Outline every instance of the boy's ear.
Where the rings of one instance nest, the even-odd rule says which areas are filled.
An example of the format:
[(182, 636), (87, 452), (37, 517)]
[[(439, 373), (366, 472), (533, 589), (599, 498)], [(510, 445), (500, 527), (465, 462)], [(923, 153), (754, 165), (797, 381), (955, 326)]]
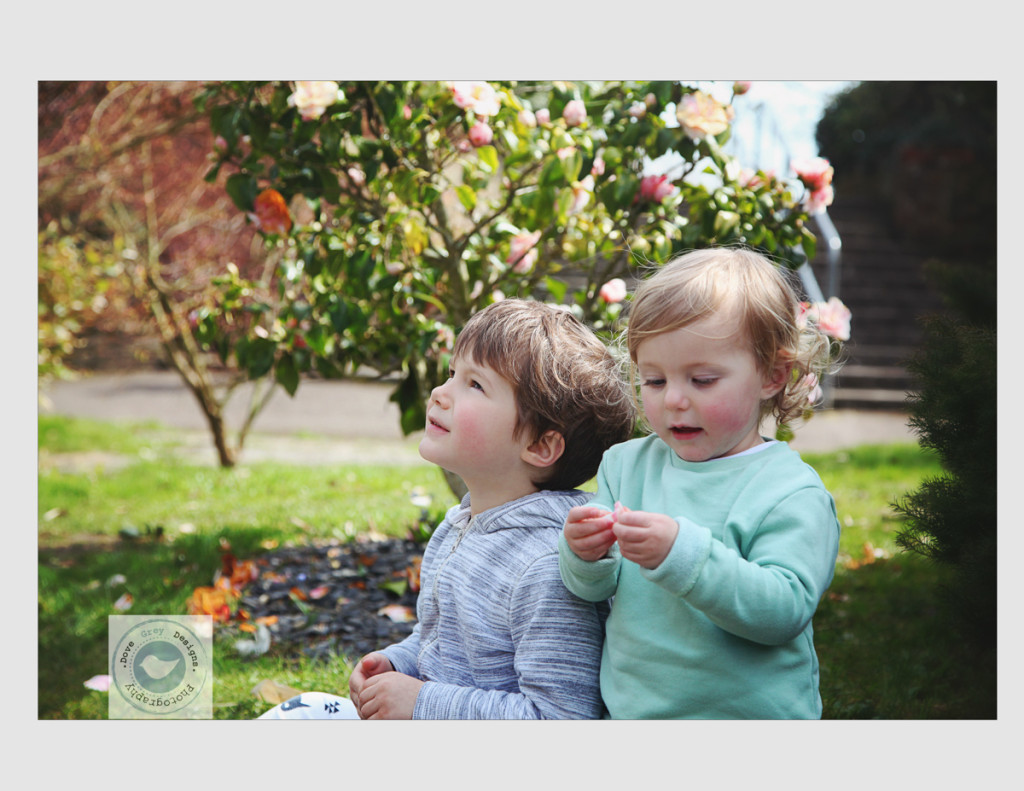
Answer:
[(764, 383), (761, 394), (762, 400), (771, 398), (784, 388), (790, 380), (793, 366), (793, 362), (785, 359), (780, 359), (764, 379)]
[(557, 462), (564, 452), (565, 448), (565, 441), (560, 432), (550, 428), (541, 437), (522, 451), (521, 458), (527, 463), (537, 467), (547, 467)]

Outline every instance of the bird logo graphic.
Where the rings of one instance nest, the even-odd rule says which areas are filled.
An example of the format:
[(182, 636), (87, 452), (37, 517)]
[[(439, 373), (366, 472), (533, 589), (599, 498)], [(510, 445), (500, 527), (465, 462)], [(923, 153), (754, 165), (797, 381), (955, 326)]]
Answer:
[(140, 662), (140, 666), (152, 679), (157, 680), (162, 679), (169, 675), (182, 660), (181, 655), (173, 660), (162, 660), (153, 654), (149, 654)]

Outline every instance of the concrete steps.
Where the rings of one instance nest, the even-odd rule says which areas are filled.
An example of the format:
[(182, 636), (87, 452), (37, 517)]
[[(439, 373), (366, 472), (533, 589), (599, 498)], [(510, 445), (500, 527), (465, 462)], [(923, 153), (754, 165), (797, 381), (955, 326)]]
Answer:
[[(924, 278), (923, 269), (926, 257), (905, 246), (889, 228), (883, 208), (868, 199), (839, 196), (828, 213), (842, 240), (839, 297), (852, 312), (851, 339), (846, 345), (845, 365), (832, 380), (830, 389), (831, 405), (838, 408), (899, 410), (904, 408), (907, 394), (915, 385), (905, 365), (922, 341), (920, 316), (942, 311), (941, 300)], [(828, 281), (827, 259), (822, 249), (811, 264), (819, 283), (824, 286)]]

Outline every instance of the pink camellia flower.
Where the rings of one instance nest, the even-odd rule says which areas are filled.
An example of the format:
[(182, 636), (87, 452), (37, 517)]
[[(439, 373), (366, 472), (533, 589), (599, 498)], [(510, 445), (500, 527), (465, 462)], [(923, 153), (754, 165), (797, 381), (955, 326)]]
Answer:
[(559, 148), (556, 152), (557, 157), (561, 160), (563, 160), (573, 155), (577, 150), (575, 146), (565, 146), (567, 147)]
[(675, 186), (669, 182), (667, 174), (659, 176), (648, 176), (643, 178), (637, 196), (637, 200), (641, 202), (649, 201), (656, 203), (660, 203), (667, 197), (675, 191)]
[(710, 136), (716, 136), (727, 130), (734, 116), (734, 112), (731, 106), (721, 104), (717, 100), (701, 91), (695, 91), (682, 97), (677, 109), (677, 118), (688, 137), (698, 141)]
[(803, 330), (807, 325), (811, 304), (805, 301), (801, 301), (798, 307), (798, 311), (795, 322), (798, 329)]
[(819, 383), (818, 377), (813, 373), (809, 373), (802, 378), (801, 384), (808, 389), (807, 404), (812, 406), (820, 401), (823, 396), (823, 390)]
[(486, 82), (475, 81), (473, 82), (456, 82), (452, 83), (453, 100), (458, 107), (465, 109), (471, 109), (475, 115), (482, 117), (491, 117), (498, 114), (500, 103), (499, 98), (494, 88)]
[(473, 146), (478, 147), (490, 144), (493, 139), (493, 132), (490, 126), (483, 122), (478, 121), (469, 131), (468, 135), (469, 139)]
[(573, 100), (568, 102), (563, 111), (563, 116), (568, 126), (573, 127), (578, 126), (587, 118), (587, 114), (584, 103), (580, 100)]
[(761, 171), (756, 171), (750, 168), (742, 168), (739, 173), (737, 179), (740, 186), (753, 190), (763, 186), (769, 186), (774, 179), (775, 175), (773, 170)]
[(639, 119), (643, 118), (646, 114), (647, 110), (647, 105), (642, 102), (633, 102), (628, 111), (629, 115), (634, 118)]
[(569, 215), (574, 215), (583, 209), (588, 203), (594, 188), (594, 177), (588, 174), (585, 178), (578, 182), (573, 187), (573, 202), (568, 212)]
[(537, 119), (535, 114), (531, 111), (527, 109), (523, 109), (518, 114), (518, 118), (521, 123), (528, 128), (533, 128), (537, 126)]
[(599, 156), (594, 159), (590, 173), (595, 176), (603, 175), (605, 171), (605, 161)]
[(806, 193), (804, 200), (804, 207), (808, 213), (812, 215), (820, 213), (824, 211), (826, 207), (832, 204), (834, 196), (833, 187), (830, 185), (826, 185), (820, 189)]
[(626, 283), (620, 278), (615, 278), (605, 283), (599, 291), (599, 295), (604, 302), (609, 304), (622, 302), (625, 298), (627, 294)]
[(538, 252), (536, 245), (541, 236), (541, 231), (536, 231), (531, 233), (527, 232), (520, 233), (513, 236), (510, 245), (510, 253), (506, 259), (507, 263), (513, 264), (513, 271), (522, 274), (531, 270), (538, 257)]
[(550, 112), (548, 108), (543, 108), (538, 110), (535, 114), (535, 118), (538, 124), (542, 125), (546, 125), (550, 123)]
[(733, 85), (733, 93), (738, 96), (745, 94), (751, 89), (751, 81), (735, 81)]
[(293, 93), (288, 98), (288, 105), (297, 107), (303, 120), (314, 120), (319, 118), (326, 109), (338, 101), (341, 95), (339, 89), (338, 83), (334, 81), (295, 81)]
[(793, 170), (804, 185), (809, 191), (815, 192), (831, 184), (834, 171), (828, 160), (820, 157), (814, 157), (805, 159), (794, 160), (791, 164)]
[(851, 332), (850, 325), (852, 315), (850, 310), (836, 297), (832, 297), (826, 302), (816, 302), (808, 308), (808, 319), (814, 322), (822, 332), (831, 337), (841, 341), (849, 340)]

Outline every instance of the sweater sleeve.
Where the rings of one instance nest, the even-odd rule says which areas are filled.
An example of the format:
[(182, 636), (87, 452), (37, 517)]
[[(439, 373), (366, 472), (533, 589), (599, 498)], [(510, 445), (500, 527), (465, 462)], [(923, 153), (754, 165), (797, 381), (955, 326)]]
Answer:
[(514, 667), (519, 689), (515, 692), (484, 689), (431, 682), (424, 683), (417, 698), (414, 719), (599, 719), (604, 712), (599, 687), (599, 673), (603, 636), (603, 618), (594, 604), (584, 601), (567, 591), (559, 579), (557, 554), (552, 553), (540, 558), (527, 569), (515, 585), (509, 605), (510, 630), (514, 647)]
[(420, 643), (420, 625), (418, 621), (411, 634), (400, 642), (386, 647), (381, 651), (389, 660), (396, 671), (419, 679), (417, 661)]
[[(585, 561), (578, 557), (569, 547), (564, 535), (560, 533), (558, 550), (560, 575), (563, 583), (570, 591), (586, 601), (599, 602), (612, 598), (616, 591), (621, 561), (621, 554), (617, 544), (613, 545), (606, 556), (596, 561)], [(598, 490), (587, 504), (610, 511), (613, 509), (616, 497), (609, 480), (609, 453), (605, 457), (598, 469), (597, 478)]]
[(655, 569), (640, 572), (648, 579), (675, 594), (702, 612), (719, 627), (742, 638), (768, 645), (778, 645), (790, 641), (805, 629), (832, 578), (838, 549), (839, 529), (832, 498), (822, 489), (808, 487), (796, 491), (771, 510), (758, 528), (743, 555), (712, 537), (709, 530), (682, 517), (676, 517), (681, 528), (666, 560)]

